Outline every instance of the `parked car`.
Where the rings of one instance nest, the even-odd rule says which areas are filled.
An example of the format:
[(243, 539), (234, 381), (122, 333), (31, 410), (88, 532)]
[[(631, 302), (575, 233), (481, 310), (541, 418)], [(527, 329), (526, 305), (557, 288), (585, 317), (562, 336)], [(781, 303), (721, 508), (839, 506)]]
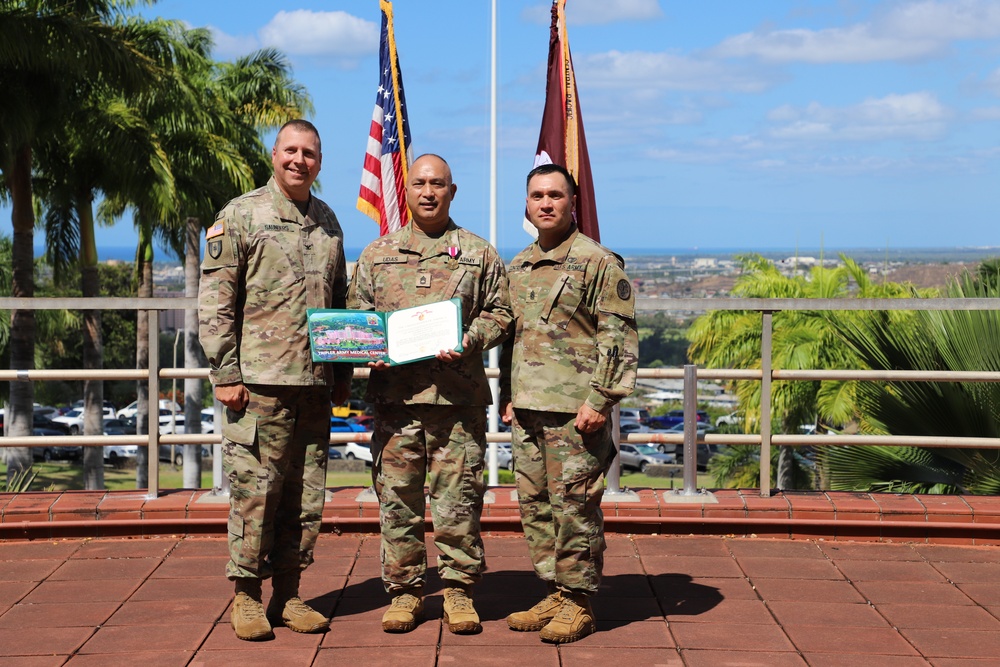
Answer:
[[(514, 462), (511, 447), (508, 443), (496, 443), (497, 447), (497, 463), (498, 469), (506, 469), (510, 471), (514, 471)], [(487, 447), (486, 455), (488, 462), (489, 450)]]
[[(716, 454), (718, 450), (718, 445), (710, 445), (703, 443), (696, 443), (697, 457), (697, 468), (702, 470), (706, 468), (710, 458)], [(684, 459), (683, 444), (675, 445), (662, 445), (664, 453), (673, 453), (677, 463), (682, 464)], [(700, 438), (707, 433), (715, 432), (715, 428), (707, 424), (699, 423), (697, 429), (697, 437)], [(672, 428), (666, 432), (683, 434), (683, 424), (679, 424)]]
[(652, 447), (647, 445), (620, 444), (620, 453), (621, 467), (634, 469), (644, 472), (649, 465), (658, 464), (662, 465), (669, 464), (674, 462), (674, 457), (671, 455), (662, 454)]
[(374, 417), (371, 415), (360, 415), (347, 418), (347, 421), (362, 427), (366, 431), (372, 431), (374, 426)]
[[(113, 418), (115, 417), (115, 408), (112, 402), (104, 399), (103, 404), (103, 409), (106, 414), (110, 410), (111, 414), (109, 416)], [(76, 409), (83, 409), (85, 404), (83, 399), (80, 399), (72, 404), (71, 408)]]
[[(343, 457), (349, 460), (360, 460), (370, 463), (373, 461), (369, 443), (366, 442), (362, 443), (350, 442), (342, 445), (330, 446), (331, 451), (343, 450)], [(339, 433), (366, 432), (365, 428), (347, 419), (335, 417), (331, 417), (330, 422), (330, 433)]]
[[(707, 423), (697, 422), (696, 427), (697, 438), (702, 438), (705, 434), (716, 432), (716, 428)], [(660, 430), (661, 433), (683, 435), (684, 431), (684, 424), (681, 423), (669, 428)], [(661, 452), (671, 452), (674, 445), (668, 444), (657, 445)]]
[[(170, 434), (181, 434), (185, 433), (185, 418), (183, 413), (174, 414), (169, 411), (164, 415), (162, 410), (159, 419), (159, 432), (161, 435)], [(213, 433), (214, 423), (201, 420), (201, 434)]]
[(627, 420), (633, 421), (643, 425), (647, 424), (650, 417), (648, 410), (643, 408), (624, 408), (620, 408), (620, 420), (623, 422)]
[[(648, 417), (647, 425), (652, 428), (661, 429), (668, 429), (678, 424), (682, 424), (684, 419), (684, 411), (679, 409), (669, 411), (664, 415)], [(710, 423), (709, 415), (703, 410), (696, 411), (696, 418), (698, 422), (702, 422), (706, 424)]]
[(110, 464), (114, 467), (120, 467), (124, 464), (126, 460), (133, 460), (137, 455), (138, 446), (132, 445), (115, 445), (113, 446), (104, 446), (103, 451), (104, 461)]
[[(135, 417), (138, 407), (138, 402), (134, 401), (120, 410), (114, 415), (120, 419)], [(170, 410), (175, 410), (179, 413), (183, 413), (183, 408), (174, 402), (168, 399), (161, 399), (158, 401), (161, 415), (165, 409), (169, 415)]]
[(344, 418), (363, 415), (369, 412), (369, 406), (364, 400), (351, 398), (346, 403), (332, 407), (332, 416)]
[[(79, 460), (82, 456), (82, 447), (76, 446), (58, 446), (50, 445), (41, 447), (32, 447), (32, 453), (33, 459), (47, 462), (55, 460)], [(66, 430), (36, 426), (33, 429), (33, 435), (38, 436), (63, 436), (67, 435)]]
[(373, 461), (369, 442), (359, 443), (350, 442), (343, 445), (331, 446), (330, 451), (336, 451), (341, 448), (343, 449), (343, 458), (350, 460), (361, 460), (370, 465)]
[[(184, 445), (161, 445), (159, 447), (158, 460), (166, 462), (171, 462), (171, 449), (173, 446), (173, 464), (178, 467), (183, 466), (183, 449)], [(202, 445), (201, 455), (204, 460), (212, 457), (212, 451), (211, 447)]]
[(715, 426), (718, 428), (724, 425), (737, 426), (742, 424), (744, 420), (743, 411), (739, 410), (719, 417), (715, 420)]
[(104, 435), (136, 435), (136, 428), (134, 422), (130, 424), (127, 420), (114, 418), (116, 419), (104, 419)]
[[(64, 415), (55, 418), (51, 421), (64, 424), (69, 428), (70, 434), (75, 435), (83, 433), (84, 429), (84, 409), (81, 407), (72, 409)], [(104, 418), (115, 419), (115, 413), (113, 407), (104, 406), (103, 413)]]

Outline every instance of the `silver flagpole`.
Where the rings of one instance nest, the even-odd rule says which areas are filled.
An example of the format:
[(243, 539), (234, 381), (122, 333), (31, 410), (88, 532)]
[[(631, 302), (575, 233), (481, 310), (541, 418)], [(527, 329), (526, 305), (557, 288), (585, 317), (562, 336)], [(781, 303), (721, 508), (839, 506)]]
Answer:
[[(490, 242), (496, 249), (497, 245), (497, 27), (497, 0), (492, 0), (491, 7), (491, 80), (490, 103)], [(499, 418), (498, 411), (499, 379), (491, 378), (489, 382), (493, 398), (493, 402), (488, 412), (489, 431), (493, 433), (498, 432)], [(489, 479), (488, 484), (492, 487), (498, 485), (497, 443), (489, 443), (488, 458)], [(495, 347), (488, 351), (489, 369), (497, 369), (499, 365), (499, 349)]]

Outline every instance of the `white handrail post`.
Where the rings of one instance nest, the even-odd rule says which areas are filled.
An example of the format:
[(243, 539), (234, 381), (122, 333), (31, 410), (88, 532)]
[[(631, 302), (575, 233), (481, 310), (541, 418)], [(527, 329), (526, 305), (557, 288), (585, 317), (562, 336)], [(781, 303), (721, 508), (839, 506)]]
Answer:
[(148, 312), (148, 346), (149, 350), (148, 373), (148, 395), (150, 402), (148, 424), (148, 435), (149, 439), (147, 460), (148, 470), (148, 498), (158, 498), (159, 488), (159, 457), (158, 453), (159, 407), (158, 391), (159, 385), (159, 311), (151, 308)]
[(770, 497), (771, 425), (772, 363), (773, 315), (772, 311), (762, 311), (761, 368), (762, 372), (761, 383), (760, 412), (761, 445), (760, 458), (760, 493), (762, 497)]
[(683, 368), (684, 372), (683, 397), (683, 407), (684, 441), (682, 446), (683, 450), (683, 495), (690, 496), (698, 494), (697, 487), (697, 365), (687, 363)]

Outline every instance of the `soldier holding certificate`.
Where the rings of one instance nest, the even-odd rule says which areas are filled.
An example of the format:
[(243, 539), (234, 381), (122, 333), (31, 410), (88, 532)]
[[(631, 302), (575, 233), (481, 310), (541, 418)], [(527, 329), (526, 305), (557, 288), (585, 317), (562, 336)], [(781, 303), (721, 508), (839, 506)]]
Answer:
[(391, 311), (457, 298), (461, 301), (463, 351), (441, 350), (435, 358), (393, 367), (381, 361), (372, 363), (366, 399), (374, 406), (374, 431), (372, 436), (373, 484), (380, 503), (384, 587), (393, 599), (381, 622), (385, 632), (410, 632), (423, 618), (427, 562), (424, 538), (424, 484), (427, 479), (435, 543), (441, 552), (437, 567), (444, 586), (444, 616), (451, 633), (476, 633), (482, 629), (470, 593), (486, 567), (479, 527), (484, 491), (486, 408), (493, 401), (482, 362), (482, 352), (503, 342), (512, 319), (505, 268), (491, 244), (453, 223), (448, 212), (457, 189), (446, 161), (435, 155), (424, 155), (414, 161), (407, 176), (406, 195), (413, 223), (372, 242), (359, 257), (349, 292), (348, 307), (362, 310)]

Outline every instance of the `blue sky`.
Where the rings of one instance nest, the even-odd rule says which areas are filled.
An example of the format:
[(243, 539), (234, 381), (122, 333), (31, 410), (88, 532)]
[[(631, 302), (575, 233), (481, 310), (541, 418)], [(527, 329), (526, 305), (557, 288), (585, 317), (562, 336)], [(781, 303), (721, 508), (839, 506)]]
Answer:
[[(992, 0), (709, 0), (567, 0), (569, 33), (594, 174), (603, 242), (613, 248), (806, 248), (998, 246), (1000, 132), (1000, 4)], [(344, 227), (347, 247), (362, 247), (377, 236), (377, 226), (355, 208), (368, 127), (377, 87), (378, 0), (262, 2), (162, 1), (142, 11), (213, 29), (218, 59), (232, 58), (262, 46), (277, 46), (291, 58), (295, 76), (313, 96), (324, 149), (321, 196), (333, 206)], [(489, 177), (489, 0), (397, 0), (394, 4), (397, 43), (408, 103), (414, 151), (439, 153), (450, 161), (459, 190), (451, 212), (458, 223), (488, 237)], [(549, 7), (544, 0), (500, 0), (498, 12), (499, 58), (499, 247), (518, 248), (529, 242), (521, 227), (525, 174), (531, 166), (543, 106)], [(99, 232), (98, 243), (120, 246), (132, 240), (130, 223)], [(10, 233), (9, 210), (4, 210), (0, 231)]]

